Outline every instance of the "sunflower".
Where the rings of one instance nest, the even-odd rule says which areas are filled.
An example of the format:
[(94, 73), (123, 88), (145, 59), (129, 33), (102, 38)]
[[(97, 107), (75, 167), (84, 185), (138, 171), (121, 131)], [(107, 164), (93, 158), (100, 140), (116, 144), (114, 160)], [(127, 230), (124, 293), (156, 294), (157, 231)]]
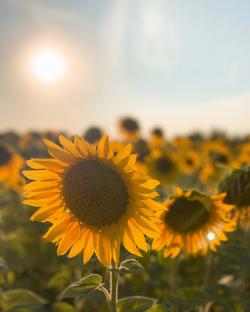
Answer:
[(59, 139), (62, 147), (45, 140), (49, 152), (53, 159), (34, 159), (27, 162), (28, 166), (37, 170), (30, 170), (23, 172), (26, 177), (35, 181), (28, 184), (24, 187), (26, 199), (23, 203), (40, 208), (32, 215), (31, 220), (43, 222), (50, 222), (52, 225), (44, 237), (57, 245), (57, 254), (62, 255), (69, 252), (68, 257), (74, 257), (82, 252), (83, 262), (87, 263), (94, 253), (102, 264), (107, 267), (112, 263), (118, 264), (121, 244), (131, 253), (138, 256), (142, 255), (140, 250), (147, 251), (148, 247), (144, 235), (151, 237), (156, 237), (158, 219), (154, 212), (163, 210), (165, 206), (153, 200), (158, 195), (153, 189), (160, 183), (137, 173), (133, 170), (137, 155), (131, 154), (132, 146), (127, 144), (118, 154), (114, 156), (107, 136), (103, 136), (98, 144), (91, 145), (81, 137), (75, 137), (73, 143), (61, 135)]
[(244, 143), (240, 148), (239, 154), (237, 158), (236, 159), (234, 166), (235, 168), (239, 168), (244, 167), (250, 165), (250, 144), (248, 143)]
[(17, 190), (20, 190), (20, 188), (23, 182), (23, 180), (20, 175), (20, 170), (23, 165), (23, 160), (20, 156), (10, 149), (3, 145), (1, 146), (0, 147), (0, 181), (3, 181), (7, 187)]
[(83, 136), (85, 140), (89, 142), (91, 144), (97, 143), (101, 138), (103, 134), (103, 131), (98, 127), (93, 127), (95, 126), (88, 128), (85, 132)]
[(163, 212), (160, 217), (162, 221), (159, 227), (160, 236), (153, 240), (152, 249), (159, 250), (163, 250), (163, 256), (174, 258), (182, 251), (186, 254), (206, 254), (209, 248), (210, 249), (215, 252), (219, 244), (227, 239), (225, 232), (229, 232), (234, 230), (235, 222), (231, 219), (229, 214), (234, 206), (227, 205), (222, 202), (226, 194), (224, 194), (209, 196), (193, 191), (183, 191), (177, 188), (175, 196), (169, 198), (165, 203), (167, 210)]
[(163, 148), (166, 143), (164, 136), (163, 130), (159, 128), (153, 128), (150, 134), (149, 146), (150, 144), (151, 149), (159, 149)]
[(125, 117), (121, 119), (120, 120), (118, 126), (119, 126), (119, 130), (126, 142), (135, 142), (139, 137), (140, 128), (138, 122), (134, 119), (129, 117)]
[(178, 174), (178, 167), (176, 158), (174, 154), (170, 152), (166, 151), (154, 151), (147, 161), (148, 169), (149, 174), (153, 177), (159, 180), (163, 185), (169, 183), (173, 182), (176, 178)]
[(181, 137), (183, 136), (178, 136), (174, 138), (172, 142), (173, 147), (177, 149), (187, 148), (192, 146), (192, 142), (190, 138), (185, 136)]
[(184, 149), (179, 155), (180, 171), (185, 174), (187, 175), (191, 175), (192, 174), (199, 169), (201, 162), (198, 152), (192, 149)]
[(211, 140), (209, 141), (204, 141), (202, 148), (203, 152), (203, 158), (207, 158), (207, 159), (215, 164), (220, 163), (218, 164), (226, 165), (230, 165), (232, 160), (232, 156), (231, 155), (230, 150), (224, 143), (220, 141), (215, 141)]
[(219, 186), (219, 190), (226, 193), (226, 197), (224, 198), (224, 202), (231, 205), (235, 205), (236, 217), (240, 224), (245, 225), (250, 225), (250, 167), (246, 167), (244, 168), (235, 170), (222, 181)]

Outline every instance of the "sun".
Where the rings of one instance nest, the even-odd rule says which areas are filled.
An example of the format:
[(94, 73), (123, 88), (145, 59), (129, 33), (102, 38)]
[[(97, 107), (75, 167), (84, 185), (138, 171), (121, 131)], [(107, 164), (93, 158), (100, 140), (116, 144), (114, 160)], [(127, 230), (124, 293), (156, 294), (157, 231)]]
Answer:
[(31, 69), (33, 74), (41, 81), (47, 83), (54, 83), (62, 79), (67, 69), (67, 64), (65, 59), (62, 54), (61, 54), (54, 50), (50, 49), (43, 49), (38, 52), (32, 57), (31, 64)]

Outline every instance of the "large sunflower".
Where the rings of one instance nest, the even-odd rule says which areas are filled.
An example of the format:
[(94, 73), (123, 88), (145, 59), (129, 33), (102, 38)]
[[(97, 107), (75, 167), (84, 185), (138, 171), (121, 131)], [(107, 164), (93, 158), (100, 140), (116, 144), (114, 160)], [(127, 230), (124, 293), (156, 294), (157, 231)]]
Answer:
[(3, 146), (0, 146), (0, 181), (3, 181), (6, 185), (7, 187), (12, 188), (16, 190), (19, 190), (22, 184), (23, 180), (20, 175), (20, 170), (23, 165), (23, 160), (20, 156), (10, 149), (5, 146), (1, 145)]
[(148, 247), (144, 235), (151, 237), (156, 237), (158, 219), (154, 213), (166, 208), (152, 199), (158, 195), (153, 189), (158, 185), (158, 181), (150, 179), (143, 175), (137, 173), (133, 170), (137, 155), (131, 154), (132, 145), (127, 145), (114, 157), (107, 135), (103, 136), (97, 145), (91, 145), (82, 138), (76, 136), (73, 143), (64, 137), (59, 136), (61, 147), (45, 139), (49, 152), (53, 159), (35, 159), (28, 161), (28, 165), (35, 170), (24, 171), (26, 177), (35, 181), (25, 186), (25, 203), (40, 208), (32, 215), (31, 220), (43, 222), (47, 221), (53, 224), (44, 237), (49, 241), (54, 243), (58, 246), (57, 251), (58, 255), (63, 255), (69, 251), (69, 257), (73, 257), (82, 252), (84, 264), (88, 262), (94, 253), (105, 266), (109, 266), (113, 262), (118, 265), (121, 243), (131, 253), (141, 257), (140, 249), (147, 252)]
[(229, 232), (234, 230), (235, 222), (230, 218), (229, 214), (233, 206), (226, 205), (222, 201), (225, 195), (223, 194), (212, 196), (207, 196), (194, 191), (184, 191), (177, 189), (175, 195), (167, 200), (166, 203), (167, 210), (161, 214), (161, 219), (162, 221), (159, 227), (160, 236), (153, 241), (152, 249), (159, 250), (163, 250), (163, 256), (174, 258), (182, 251), (186, 254), (195, 254), (200, 253), (205, 255), (209, 248), (215, 252), (217, 247), (223, 240), (224, 242), (227, 238), (224, 232)]

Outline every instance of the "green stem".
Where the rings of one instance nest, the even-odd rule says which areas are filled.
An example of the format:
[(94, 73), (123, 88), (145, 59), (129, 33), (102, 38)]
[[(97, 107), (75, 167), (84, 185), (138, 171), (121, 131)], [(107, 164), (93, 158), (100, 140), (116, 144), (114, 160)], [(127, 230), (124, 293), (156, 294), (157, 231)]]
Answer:
[(211, 252), (210, 252), (207, 254), (206, 263), (204, 275), (203, 284), (203, 288), (206, 289), (209, 285), (211, 279), (213, 267), (214, 259), (214, 254)]
[(172, 261), (170, 271), (169, 281), (170, 289), (174, 294), (178, 286), (177, 284), (179, 268), (179, 257), (175, 258), (177, 259), (171, 260), (171, 263)]
[[(170, 288), (173, 294), (175, 294), (178, 287), (177, 279), (178, 281), (179, 264), (180, 258), (178, 257), (175, 259), (170, 261), (172, 262), (171, 265), (170, 271), (169, 282)], [(173, 303), (171, 306), (171, 312), (176, 312), (177, 310), (177, 308), (175, 304)]]
[(117, 312), (117, 308), (118, 290), (118, 278), (119, 274), (117, 269), (115, 268), (117, 267), (111, 267), (110, 274), (110, 311), (113, 312)]

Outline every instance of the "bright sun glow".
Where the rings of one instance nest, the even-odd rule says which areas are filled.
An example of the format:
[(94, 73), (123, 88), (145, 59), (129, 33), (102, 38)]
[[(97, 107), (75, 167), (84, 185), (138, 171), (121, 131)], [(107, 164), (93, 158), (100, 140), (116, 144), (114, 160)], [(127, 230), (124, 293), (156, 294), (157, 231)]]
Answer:
[(63, 56), (54, 50), (46, 49), (47, 50), (42, 50), (37, 53), (32, 59), (31, 63), (31, 67), (32, 71), (35, 75), (40, 80), (47, 83), (52, 83), (56, 82), (62, 78), (66, 72), (67, 66), (66, 62)]

